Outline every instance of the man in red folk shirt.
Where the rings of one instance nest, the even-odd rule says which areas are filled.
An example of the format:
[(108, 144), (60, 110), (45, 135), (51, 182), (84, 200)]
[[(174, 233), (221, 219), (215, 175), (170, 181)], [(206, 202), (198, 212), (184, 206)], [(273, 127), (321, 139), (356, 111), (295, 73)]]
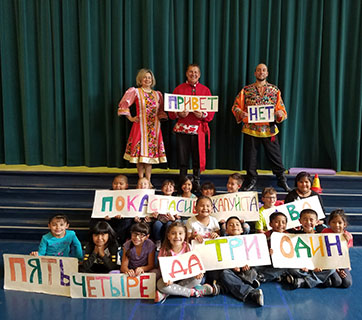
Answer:
[[(187, 173), (190, 155), (192, 159), (192, 165), (194, 182), (197, 189), (200, 187), (200, 172), (205, 170), (206, 161), (205, 140), (205, 135), (207, 135), (210, 143), (210, 133), (208, 123), (214, 118), (214, 112), (195, 111), (191, 112), (187, 111), (181, 112), (169, 112), (169, 119), (177, 119), (177, 122), (173, 130), (176, 134), (177, 145), (178, 165), (180, 169), (180, 179), (188, 174)], [(205, 96), (212, 96), (209, 88), (199, 83), (200, 75), (201, 75), (200, 68), (197, 64), (191, 64), (187, 66), (186, 75), (187, 81), (177, 86), (173, 92), (175, 94)]]

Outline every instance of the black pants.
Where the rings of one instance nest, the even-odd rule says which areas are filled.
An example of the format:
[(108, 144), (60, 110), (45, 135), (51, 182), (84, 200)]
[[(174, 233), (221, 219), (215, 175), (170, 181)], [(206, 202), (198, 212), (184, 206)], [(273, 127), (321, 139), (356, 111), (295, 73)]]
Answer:
[(177, 133), (176, 136), (177, 143), (178, 165), (180, 169), (180, 176), (186, 176), (189, 165), (189, 159), (191, 154), (192, 160), (193, 174), (195, 178), (199, 177), (200, 164), (199, 159), (198, 135), (185, 134), (181, 133)]
[(272, 141), (271, 137), (262, 138), (244, 134), (244, 167), (247, 172), (247, 177), (249, 180), (257, 177), (257, 155), (261, 144), (263, 144), (267, 158), (270, 160), (271, 166), (273, 172), (278, 178), (283, 177), (285, 170), (282, 161), (279, 142), (277, 136), (274, 136), (275, 140)]

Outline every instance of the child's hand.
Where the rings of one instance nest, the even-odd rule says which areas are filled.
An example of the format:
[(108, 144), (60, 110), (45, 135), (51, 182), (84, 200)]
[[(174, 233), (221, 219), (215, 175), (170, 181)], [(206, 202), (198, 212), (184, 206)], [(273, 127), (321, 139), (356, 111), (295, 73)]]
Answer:
[(115, 216), (114, 217), (114, 218), (119, 219), (123, 218), (122, 217), (121, 215), (117, 215)]
[(250, 266), (246, 265), (242, 267), (242, 271), (245, 271), (243, 272), (250, 270)]
[(135, 270), (135, 276), (137, 276), (143, 273), (144, 273), (144, 269), (141, 267), (137, 267)]
[(182, 218), (180, 216), (176, 214), (174, 217), (175, 219), (180, 220)]
[(346, 273), (343, 269), (336, 269), (337, 272), (342, 279), (346, 278), (347, 274)]
[(124, 273), (128, 274), (127, 275), (131, 277), (135, 277), (136, 275), (135, 276), (135, 271), (132, 269), (130, 269)]
[(167, 283), (163, 283), (166, 285), (164, 286), (169, 286), (173, 284), (173, 281), (172, 283), (169, 279)]
[(32, 256), (38, 256), (38, 251), (33, 251), (29, 254)]
[(351, 240), (352, 238), (353, 237), (349, 234), (345, 232), (343, 233), (345, 234), (343, 234), (347, 242)]
[(232, 269), (236, 272), (240, 272), (240, 268), (238, 267), (236, 267)]
[(107, 215), (103, 218), (108, 221), (112, 219)]
[(273, 249), (270, 248), (269, 251), (270, 256), (272, 256), (273, 252)]
[(197, 234), (194, 239), (198, 241), (200, 243), (204, 242), (203, 241), (203, 237), (201, 235)]
[(141, 220), (137, 215), (134, 219), (134, 220), (136, 223), (140, 223), (141, 221)]
[(212, 232), (210, 236), (211, 236), (211, 239), (214, 239), (218, 237), (219, 236), (216, 232)]
[(166, 216), (167, 217), (169, 221), (175, 221), (175, 216), (171, 215), (173, 214), (167, 213)]
[(204, 274), (202, 273), (201, 273), (198, 275), (194, 277), (199, 280), (203, 278)]
[(152, 215), (153, 218), (157, 219), (157, 218), (159, 214), (158, 212), (153, 212)]
[(151, 217), (150, 216), (146, 216), (145, 218), (145, 222), (150, 223), (151, 221)]
[(309, 270), (308, 268), (302, 268), (299, 270), (306, 272), (310, 271)]
[(312, 271), (316, 272), (320, 272), (323, 270), (320, 268), (316, 268)]

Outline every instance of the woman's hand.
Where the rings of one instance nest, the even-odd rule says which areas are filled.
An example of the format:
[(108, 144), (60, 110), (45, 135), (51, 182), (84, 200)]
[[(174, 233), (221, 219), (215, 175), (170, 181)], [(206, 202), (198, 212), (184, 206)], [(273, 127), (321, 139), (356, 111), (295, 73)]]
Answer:
[(133, 116), (127, 116), (127, 118), (129, 121), (138, 123), (139, 121), (139, 116), (131, 117)]

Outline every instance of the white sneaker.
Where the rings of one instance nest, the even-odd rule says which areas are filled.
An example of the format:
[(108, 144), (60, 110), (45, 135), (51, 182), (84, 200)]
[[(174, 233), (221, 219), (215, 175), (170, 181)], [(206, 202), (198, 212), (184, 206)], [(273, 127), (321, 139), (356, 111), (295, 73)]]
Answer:
[(156, 249), (156, 251), (160, 251), (162, 244), (161, 240), (157, 240), (155, 243)]
[(158, 290), (156, 290), (155, 295), (154, 302), (157, 303), (161, 303), (161, 304), (165, 302), (168, 296), (168, 295), (163, 293)]

